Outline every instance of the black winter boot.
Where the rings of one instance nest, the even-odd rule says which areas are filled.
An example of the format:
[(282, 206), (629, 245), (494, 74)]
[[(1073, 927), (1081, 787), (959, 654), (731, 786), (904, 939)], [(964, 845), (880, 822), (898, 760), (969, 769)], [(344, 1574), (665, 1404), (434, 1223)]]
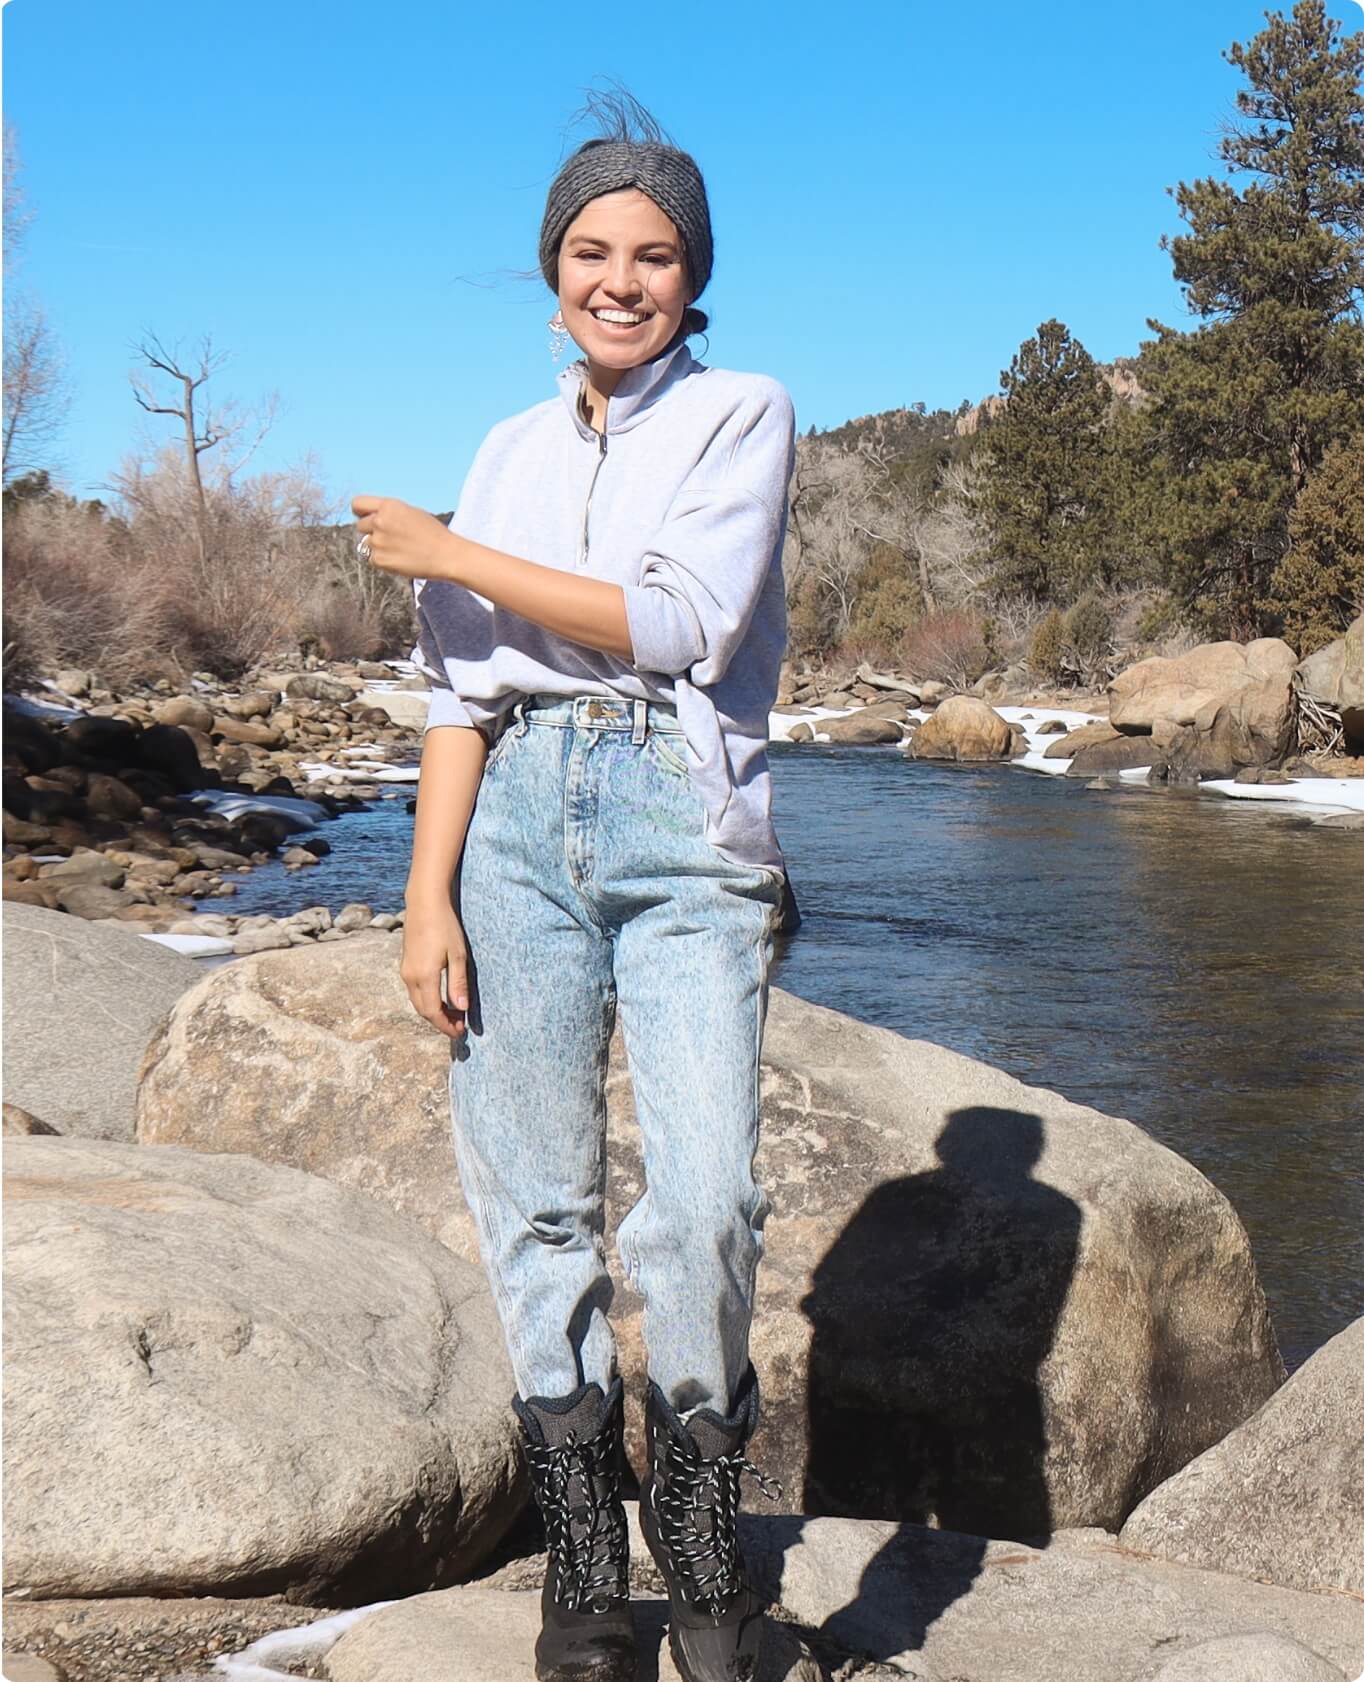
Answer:
[(670, 1601), (669, 1641), (674, 1663), (685, 1682), (750, 1682), (756, 1675), (764, 1604), (747, 1580), (738, 1546), (736, 1521), (740, 1502), (740, 1477), (746, 1471), (755, 1476), (770, 1499), (782, 1491), (741, 1453), (757, 1425), (758, 1378), (750, 1365), (733, 1414), (723, 1419), (713, 1408), (700, 1408), (685, 1425), (655, 1383), (649, 1382), (646, 1394), (646, 1434), (648, 1469), (639, 1494), (642, 1535), (667, 1583)]
[(623, 1383), (616, 1377), (605, 1396), (595, 1382), (561, 1398), (514, 1398), (513, 1405), (523, 1429), (523, 1448), (532, 1479), (534, 1495), (543, 1516), (549, 1558), (542, 1598), (542, 1629), (534, 1649), (538, 1682), (634, 1682), (636, 1671), (635, 1636), (629, 1601), (628, 1530), (620, 1493), (623, 1428)]

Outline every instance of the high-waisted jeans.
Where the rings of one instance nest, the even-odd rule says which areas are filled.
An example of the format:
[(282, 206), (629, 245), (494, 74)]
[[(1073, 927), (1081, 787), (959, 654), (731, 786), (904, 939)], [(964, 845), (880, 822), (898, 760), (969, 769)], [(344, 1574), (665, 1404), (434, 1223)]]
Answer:
[(457, 906), (470, 950), (469, 1028), (455, 1043), (449, 1075), (455, 1158), (521, 1395), (560, 1397), (593, 1380), (605, 1389), (616, 1371), (615, 1344), (606, 1314), (613, 1291), (605, 1263), (605, 1081), (618, 1001), (648, 1188), (619, 1225), (615, 1242), (625, 1276), (642, 1297), (649, 1372), (679, 1411), (707, 1404), (727, 1411), (747, 1364), (755, 1281), (769, 1201), (753, 1175), (759, 1128), (759, 1061), (782, 880), (773, 870), (730, 862), (703, 836), (702, 807), (687, 771), (690, 751), (671, 706), (606, 697), (532, 695), (521, 701), (489, 751), (457, 875)]

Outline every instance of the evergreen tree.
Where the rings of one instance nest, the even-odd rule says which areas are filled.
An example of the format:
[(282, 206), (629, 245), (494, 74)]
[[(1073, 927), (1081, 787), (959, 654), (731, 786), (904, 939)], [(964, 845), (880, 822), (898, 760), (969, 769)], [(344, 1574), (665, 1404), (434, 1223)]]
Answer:
[(1189, 616), (1208, 630), (1248, 637), (1273, 627), (1281, 608), (1267, 592), (1287, 549), (1290, 511), (1331, 444), (1364, 423), (1364, 334), (1359, 321), (1359, 297), (1364, 278), (1364, 32), (1342, 39), (1322, 0), (1298, 0), (1291, 17), (1266, 13), (1267, 27), (1246, 46), (1236, 43), (1223, 56), (1248, 78), (1236, 101), (1240, 116), (1220, 143), (1220, 157), (1245, 183), (1209, 178), (1178, 186), (1174, 196), (1189, 232), (1163, 241), (1191, 311), (1206, 319), (1190, 334), (1148, 321), (1158, 339), (1144, 343), (1137, 377), (1155, 401), (1142, 418), (1145, 437), (1134, 445), (1150, 470), (1128, 511), (1128, 520), (1144, 523), (1165, 582)]
[(1304, 657), (1340, 636), (1364, 609), (1364, 436), (1364, 432), (1333, 445), (1299, 497), (1289, 523), (1291, 546), (1276, 575), (1274, 606), (1283, 616), (1285, 638)]
[(1103, 573), (1104, 486), (1106, 446), (1103, 427), (1108, 396), (1093, 359), (1062, 322), (1052, 319), (1040, 325), (1036, 337), (1025, 341), (1000, 380), (1007, 402), (998, 416), (984, 424), (981, 440), (983, 470), (970, 502), (989, 534), (986, 551), (991, 587), (1005, 596), (1036, 601), (1072, 600)]

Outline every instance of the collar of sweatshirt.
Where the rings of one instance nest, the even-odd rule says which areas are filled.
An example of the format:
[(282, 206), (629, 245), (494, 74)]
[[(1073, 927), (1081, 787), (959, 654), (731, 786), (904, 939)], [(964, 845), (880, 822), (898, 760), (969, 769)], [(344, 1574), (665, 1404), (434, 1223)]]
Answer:
[[(647, 418), (667, 391), (701, 365), (691, 356), (685, 338), (670, 350), (625, 371), (621, 376), (607, 403), (606, 430), (608, 436), (629, 430)], [(582, 416), (579, 405), (587, 370), (586, 360), (578, 359), (557, 375), (557, 386), (575, 427), (584, 438), (595, 442), (599, 435)]]

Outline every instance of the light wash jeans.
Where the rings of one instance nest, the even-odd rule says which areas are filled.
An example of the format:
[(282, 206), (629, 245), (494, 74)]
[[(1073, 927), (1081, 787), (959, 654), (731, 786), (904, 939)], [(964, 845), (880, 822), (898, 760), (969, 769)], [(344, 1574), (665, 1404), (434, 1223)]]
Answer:
[(642, 1297), (649, 1371), (676, 1409), (728, 1408), (747, 1365), (754, 1288), (769, 1200), (753, 1176), (759, 1126), (759, 1066), (773, 937), (784, 885), (776, 871), (729, 862), (703, 836), (701, 803), (689, 780), (687, 747), (672, 706), (607, 697), (532, 695), (520, 702), (488, 753), (456, 880), (456, 903), (470, 948), (469, 1029), (454, 1045), (449, 1079), (455, 1156), (521, 1396), (558, 1397), (592, 1380), (606, 1388), (615, 1372), (615, 1343), (606, 1315), (613, 1291), (605, 1264), (605, 1079), (618, 999), (641, 1136), (647, 1190), (620, 1224), (615, 1241), (626, 1278)]

